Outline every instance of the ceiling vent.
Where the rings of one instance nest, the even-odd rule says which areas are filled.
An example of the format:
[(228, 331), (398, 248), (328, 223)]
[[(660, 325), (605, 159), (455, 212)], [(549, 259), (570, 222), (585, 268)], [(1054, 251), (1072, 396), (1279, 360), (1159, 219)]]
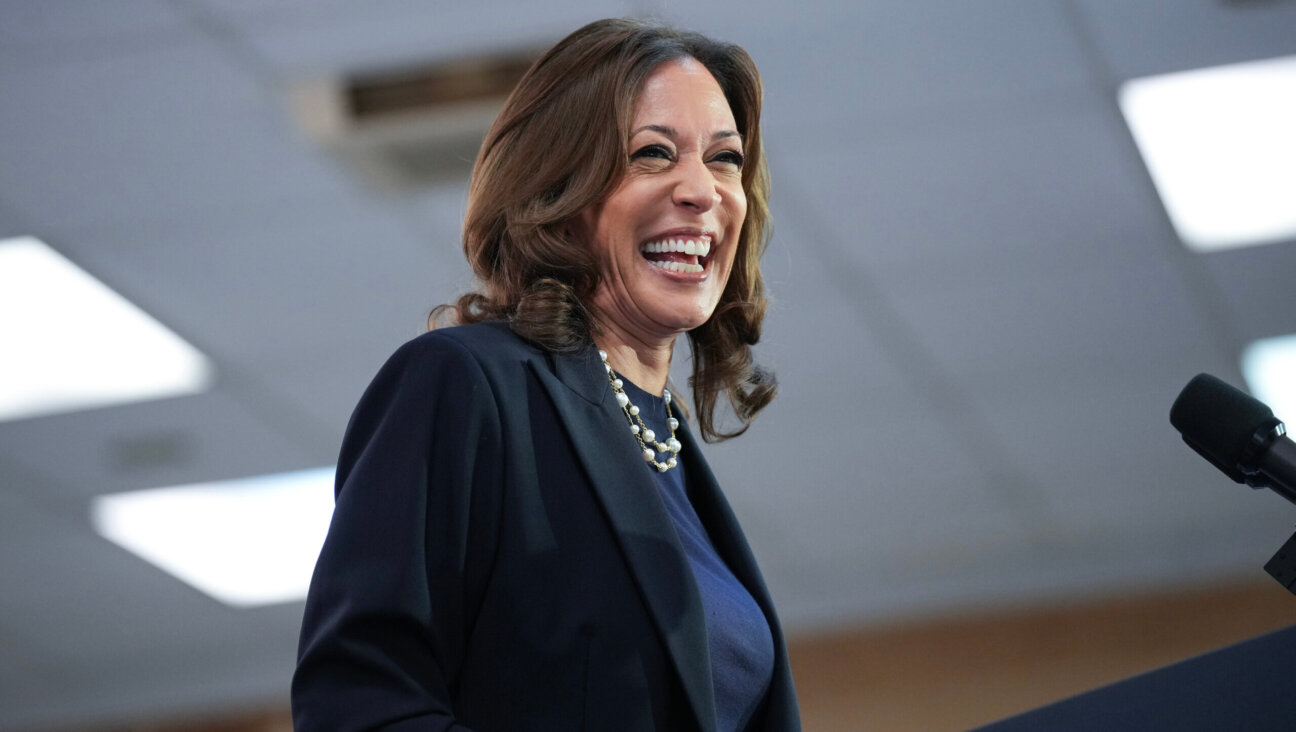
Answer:
[(404, 191), (445, 182), (461, 182), (469, 175), (483, 137), (507, 96), (537, 56), (539, 52), (490, 55), (388, 71), (310, 79), (290, 89), (291, 106), (299, 125), (311, 139), (338, 156), (373, 186), (386, 191)]

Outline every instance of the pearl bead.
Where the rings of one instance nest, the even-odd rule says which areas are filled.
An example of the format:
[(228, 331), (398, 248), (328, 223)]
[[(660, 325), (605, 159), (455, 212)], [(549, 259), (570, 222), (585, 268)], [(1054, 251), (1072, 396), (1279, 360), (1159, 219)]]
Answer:
[(619, 377), (612, 382), (615, 388), (620, 389), (624, 388), (624, 383)]
[(671, 394), (670, 394), (669, 390), (664, 390), (663, 395), (664, 401), (669, 404), (672, 400)]
[(652, 429), (648, 429), (644, 431), (643, 436), (644, 440), (648, 442), (655, 442), (655, 433)]
[(599, 356), (600, 356), (601, 360), (606, 361), (608, 356), (607, 352), (599, 348), (598, 352)]
[(668, 423), (671, 430), (676, 430), (679, 426), (678, 420), (672, 417), (668, 419)]
[(669, 449), (673, 452), (679, 452), (682, 446), (680, 442), (673, 437), (668, 440), (667, 444)]
[(666, 466), (668, 468), (674, 468), (677, 463), (676, 458), (672, 457), (667, 461)]
[[(629, 411), (631, 415), (635, 416), (639, 415), (640, 411), (639, 407), (633, 405), (629, 405)], [(628, 397), (626, 397), (626, 401), (628, 402)], [(620, 395), (623, 397), (625, 395)], [(623, 406), (625, 406), (623, 402)]]
[(644, 460), (649, 461), (653, 461), (655, 457), (655, 453), (650, 449), (646, 447), (643, 451)]
[[(629, 402), (628, 396), (623, 393), (616, 393), (615, 397), (620, 407), (626, 407)], [(632, 413), (634, 413), (637, 408), (631, 406)]]
[(637, 425), (631, 425), (630, 428), (632, 434), (638, 435), (640, 432), (640, 427)]

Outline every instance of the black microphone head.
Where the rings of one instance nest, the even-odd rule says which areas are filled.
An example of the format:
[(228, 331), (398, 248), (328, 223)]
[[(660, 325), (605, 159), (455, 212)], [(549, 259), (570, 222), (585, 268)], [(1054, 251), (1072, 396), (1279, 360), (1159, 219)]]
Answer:
[(1184, 388), (1172, 406), (1169, 419), (1188, 445), (1237, 482), (1247, 482), (1247, 475), (1258, 452), (1268, 445), (1264, 441), (1281, 422), (1275, 418), (1272, 412), (1265, 404), (1214, 376), (1203, 373), (1193, 378)]

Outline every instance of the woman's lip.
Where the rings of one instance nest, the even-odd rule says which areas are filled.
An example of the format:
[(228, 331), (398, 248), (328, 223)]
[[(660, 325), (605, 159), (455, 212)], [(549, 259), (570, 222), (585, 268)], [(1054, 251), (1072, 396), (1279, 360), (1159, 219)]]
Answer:
[(705, 257), (672, 252), (652, 254), (641, 252), (641, 256), (644, 264), (660, 274), (676, 279), (691, 281), (697, 281), (706, 278), (709, 274), (712, 260), (712, 256)]
[(670, 269), (657, 263), (653, 260), (644, 258), (644, 265), (650, 268), (660, 275), (676, 280), (692, 282), (698, 282), (706, 280), (710, 274), (710, 265), (708, 261), (702, 260), (702, 269), (699, 271), (681, 271), (678, 269)]
[(658, 241), (665, 238), (706, 238), (713, 241), (715, 240), (715, 233), (711, 230), (693, 227), (680, 227), (658, 232), (643, 241), (648, 242)]
[(709, 231), (692, 228), (686, 229), (682, 228), (660, 233), (642, 241), (638, 247), (640, 252), (646, 256), (651, 253), (648, 248), (664, 244), (669, 244), (663, 252), (659, 246), (655, 253), (660, 254), (682, 252), (691, 256), (708, 257), (712, 256), (713, 250), (717, 243), (713, 234)]
[[(694, 227), (678, 227), (660, 232), (643, 241), (639, 248), (640, 253), (647, 264), (660, 274), (677, 280), (697, 282), (707, 279), (717, 244), (714, 233), (710, 230)], [(685, 240), (705, 243), (707, 255), (666, 252), (652, 253), (645, 251), (648, 246), (671, 240)], [(692, 270), (696, 266), (701, 266), (701, 270)]]

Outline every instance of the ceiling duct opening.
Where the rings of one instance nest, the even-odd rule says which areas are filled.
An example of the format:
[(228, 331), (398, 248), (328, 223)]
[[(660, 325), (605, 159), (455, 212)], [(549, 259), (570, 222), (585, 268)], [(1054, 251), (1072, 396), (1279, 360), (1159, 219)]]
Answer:
[(506, 98), (539, 52), (512, 52), (387, 71), (311, 79), (295, 85), (289, 92), (294, 116), (309, 138), (338, 156), (369, 183), (380, 190), (397, 192), (446, 183), (461, 183), (468, 177), (482, 140)]

